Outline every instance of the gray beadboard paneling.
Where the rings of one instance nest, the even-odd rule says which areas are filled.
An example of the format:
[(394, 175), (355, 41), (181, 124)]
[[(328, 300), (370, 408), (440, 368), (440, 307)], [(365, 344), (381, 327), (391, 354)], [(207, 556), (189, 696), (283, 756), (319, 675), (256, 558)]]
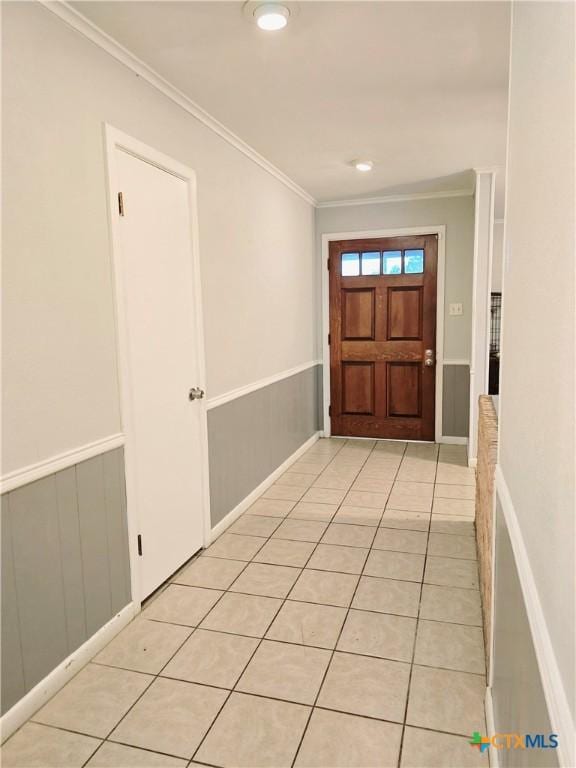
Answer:
[[(111, 611), (112, 615), (121, 610), (130, 600), (130, 589), (129, 560), (127, 556), (128, 548), (127, 519), (125, 511), (125, 499), (123, 455), (116, 451), (102, 455), (104, 489), (106, 508), (106, 524), (108, 540), (108, 555), (110, 579)], [(120, 500), (120, 509), (118, 505)]]
[(319, 429), (321, 409), (319, 394), (321, 390), (321, 366), (318, 365), (208, 411), (211, 516), (212, 526), (216, 524)]
[(119, 448), (4, 494), (2, 501), (2, 714), (6, 711), (130, 601), (130, 580), (127, 532), (123, 450)]
[(87, 636), (86, 617), (84, 595), (84, 578), (80, 545), (80, 536), (78, 502), (75, 467), (71, 467), (56, 474), (56, 479), (58, 502), (59, 532), (62, 558), (62, 573), (66, 620), (68, 651), (70, 653), (81, 644)]
[[(552, 731), (527, 614), (514, 556), (500, 501), (497, 496), (496, 509), (495, 607), (494, 624), (494, 676), (492, 690), (495, 728), (498, 733), (542, 734), (547, 735)], [(500, 749), (498, 755), (499, 765), (503, 768), (546, 768), (558, 766), (557, 752), (553, 749)]]
[(469, 426), (469, 406), (470, 370), (468, 365), (449, 365), (443, 366), (443, 397), (442, 432), (444, 436), (467, 437)]
[(9, 513), (12, 532), (12, 543), (25, 683), (28, 690), (41, 680), (46, 674), (65, 658), (68, 652), (65, 605), (62, 574), (62, 557), (61, 553), (55, 476), (53, 475), (29, 484), (9, 494)]
[(103, 460), (100, 455), (91, 460), (80, 464), (76, 468), (80, 526), (80, 540), (84, 577), (87, 630), (89, 637), (112, 616), (110, 576), (110, 558), (107, 537), (107, 521), (103, 471)]
[(2, 582), (1, 586), (2, 600), (2, 635), (1, 640), (2, 706), (7, 709), (13, 706), (25, 693), (25, 687), (17, 601), (16, 596), (14, 566), (12, 552), (12, 541), (8, 494), (2, 496), (2, 533), (1, 537), (2, 551)]
[(323, 390), (324, 384), (323, 365), (319, 365), (317, 375), (317, 403), (318, 425), (318, 430), (324, 430), (324, 394)]

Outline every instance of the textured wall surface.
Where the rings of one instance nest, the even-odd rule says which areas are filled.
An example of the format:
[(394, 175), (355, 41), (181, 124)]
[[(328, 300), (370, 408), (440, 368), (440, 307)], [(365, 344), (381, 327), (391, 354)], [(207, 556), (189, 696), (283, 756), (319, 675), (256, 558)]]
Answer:
[[(575, 106), (576, 4), (569, 2), (513, 2), (512, 18), (509, 140), (507, 166), (506, 228), (499, 424), (500, 439), (499, 464), (509, 490), (573, 719), (576, 722), (575, 601), (566, 597), (575, 593), (576, 529), (575, 525), (576, 473), (575, 436), (576, 422), (576, 337), (575, 277), (576, 263), (576, 180), (573, 170), (576, 165)], [(561, 271), (555, 268), (561, 259)]]
[(7, 710), (131, 601), (130, 572), (127, 536), (123, 449), (116, 449), (2, 495), (2, 713)]
[(197, 176), (199, 237), (207, 380), (201, 383), (211, 398), (317, 359), (317, 309), (320, 293), (316, 278), (313, 206), (139, 77), (36, 2), (3, 4), (3, 194), (3, 377), (4, 473), (13, 471), (121, 432), (105, 160), (103, 149), (103, 126), (105, 122), (189, 166)]

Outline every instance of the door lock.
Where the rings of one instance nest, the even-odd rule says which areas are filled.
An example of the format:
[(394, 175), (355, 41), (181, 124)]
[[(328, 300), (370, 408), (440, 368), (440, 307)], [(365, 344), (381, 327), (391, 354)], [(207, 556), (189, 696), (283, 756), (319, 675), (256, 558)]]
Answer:
[(425, 351), (424, 358), (424, 366), (426, 367), (430, 367), (434, 366), (435, 361), (434, 360), (434, 350), (430, 349), (426, 349)]
[(192, 401), (200, 399), (203, 399), (205, 394), (204, 390), (198, 387), (194, 387), (189, 390), (189, 400)]

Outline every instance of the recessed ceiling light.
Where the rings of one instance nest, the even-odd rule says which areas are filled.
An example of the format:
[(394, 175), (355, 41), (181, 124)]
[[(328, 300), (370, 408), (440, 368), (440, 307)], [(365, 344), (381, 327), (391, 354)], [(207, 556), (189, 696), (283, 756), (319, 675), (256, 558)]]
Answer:
[(352, 164), (357, 170), (363, 172), (367, 172), (372, 170), (374, 165), (373, 161), (369, 160), (355, 160)]
[(287, 7), (274, 3), (266, 3), (256, 7), (253, 14), (259, 28), (266, 31), (275, 31), (283, 29), (287, 25), (290, 12)]

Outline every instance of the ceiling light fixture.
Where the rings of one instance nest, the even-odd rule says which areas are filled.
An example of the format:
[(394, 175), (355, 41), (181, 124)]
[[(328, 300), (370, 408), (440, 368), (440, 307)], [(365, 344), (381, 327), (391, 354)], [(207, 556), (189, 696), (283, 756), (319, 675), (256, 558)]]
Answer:
[(259, 28), (266, 31), (275, 31), (283, 29), (287, 25), (290, 12), (287, 7), (274, 3), (266, 3), (256, 7), (253, 13), (253, 15)]
[(369, 160), (355, 160), (352, 164), (358, 171), (363, 172), (368, 172), (372, 170), (374, 165), (373, 161)]

